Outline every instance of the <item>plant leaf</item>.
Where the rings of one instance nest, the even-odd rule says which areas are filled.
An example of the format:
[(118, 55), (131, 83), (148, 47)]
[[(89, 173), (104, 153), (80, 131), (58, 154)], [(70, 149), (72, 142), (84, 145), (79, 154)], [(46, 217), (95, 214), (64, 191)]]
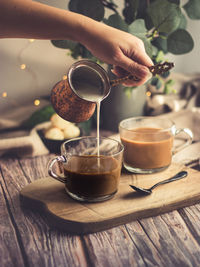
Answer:
[(100, 21), (104, 18), (104, 11), (105, 13), (104, 7), (101, 1), (99, 0), (70, 0), (68, 7), (69, 7), (69, 10), (75, 12), (89, 17), (95, 20)]
[(157, 54), (156, 58), (155, 59), (156, 63), (160, 63), (160, 62), (164, 61), (164, 54), (162, 50), (160, 50)]
[(88, 134), (89, 136), (92, 128), (92, 118), (93, 120), (92, 116), (89, 120), (82, 122), (78, 123), (78, 127), (81, 128), (82, 132), (83, 130), (83, 134), (87, 136)]
[(127, 97), (130, 98), (132, 94), (132, 91), (137, 87), (123, 87), (124, 92)]
[(155, 57), (157, 54), (159, 50), (157, 47), (152, 44), (152, 57)]
[(139, 0), (139, 3), (137, 13), (137, 17), (136, 17), (137, 19), (141, 18), (145, 18), (146, 14), (146, 10), (148, 5), (148, 1), (146, 0)]
[(77, 12), (76, 10), (78, 10), (78, 6), (79, 0), (70, 0), (68, 6), (68, 8), (70, 11)]
[(156, 0), (150, 4), (147, 11), (152, 21), (154, 26), (159, 32), (163, 32), (170, 33), (174, 31), (179, 26), (181, 17), (181, 10), (179, 6), (177, 4), (171, 3), (166, 0)]
[(68, 40), (51, 40), (52, 44), (57, 47), (60, 48), (65, 49), (69, 49), (70, 51), (70, 55), (75, 59), (77, 59), (80, 55), (83, 58), (91, 58), (93, 57), (90, 51), (85, 48), (82, 44)]
[(180, 24), (179, 24), (178, 28), (185, 29), (186, 29), (187, 25), (187, 20), (184, 14), (182, 12), (180, 20)]
[(175, 4), (180, 5), (180, 0), (167, 0), (170, 2)]
[(125, 0), (124, 2), (125, 7), (122, 12), (124, 16), (125, 20), (125, 21), (127, 24), (131, 24), (136, 18), (138, 6), (139, 4), (139, 0)]
[(169, 79), (166, 83), (166, 84), (171, 86), (175, 84), (175, 81), (171, 79)]
[(129, 25), (128, 29), (129, 33), (130, 33), (139, 38), (143, 41), (147, 54), (151, 57), (153, 52), (152, 51), (152, 45), (149, 40), (148, 40), (146, 36), (147, 30), (145, 26), (145, 23), (143, 19), (138, 19), (133, 22), (133, 23)]
[(158, 82), (158, 78), (157, 77), (153, 77), (151, 80), (151, 85), (156, 86), (157, 82)]
[(138, 19), (136, 20), (130, 25), (129, 26), (129, 32), (133, 34), (138, 34), (145, 35), (147, 33), (147, 29), (146, 29), (144, 20), (142, 19)]
[(21, 126), (27, 129), (31, 129), (36, 125), (43, 122), (48, 121), (49, 121), (51, 117), (55, 112), (55, 111), (51, 105), (48, 105), (32, 113), (30, 117), (26, 120), (23, 122)]
[(166, 71), (168, 72), (164, 72), (162, 75), (161, 73), (161, 77), (166, 78), (170, 75), (170, 71)]
[(176, 91), (173, 86), (175, 83), (175, 81), (171, 79), (169, 80), (165, 83), (164, 90), (163, 90), (165, 94), (169, 94), (173, 92), (175, 93)]
[(179, 29), (175, 31), (168, 36), (167, 43), (168, 51), (172, 53), (177, 55), (186, 53), (190, 52), (193, 48), (194, 46), (194, 42), (191, 36), (186, 30), (182, 29)]
[(185, 10), (187, 14), (190, 19), (200, 19), (200, 4), (199, 0), (189, 0), (183, 7)]
[(160, 78), (158, 77), (153, 77), (151, 80), (151, 85), (156, 87), (156, 89), (160, 89), (162, 85), (162, 82)]
[(153, 41), (153, 45), (155, 45), (159, 50), (164, 51), (162, 52), (166, 54), (168, 52), (167, 47), (167, 39), (165, 38), (159, 37), (154, 40)]
[(153, 53), (153, 48), (151, 42), (145, 37), (147, 36), (142, 37), (144, 36), (137, 35), (139, 36), (135, 35), (142, 40), (144, 44), (146, 53), (150, 56), (148, 57), (152, 57)]
[(66, 49), (70, 49), (70, 50), (74, 49), (77, 44), (78, 43), (68, 40), (51, 40), (51, 43), (56, 47)]
[(109, 16), (109, 18), (104, 20), (105, 24), (106, 24), (113, 27), (121, 30), (124, 31), (128, 32), (128, 26), (121, 17), (121, 16), (117, 14), (112, 14), (114, 15)]

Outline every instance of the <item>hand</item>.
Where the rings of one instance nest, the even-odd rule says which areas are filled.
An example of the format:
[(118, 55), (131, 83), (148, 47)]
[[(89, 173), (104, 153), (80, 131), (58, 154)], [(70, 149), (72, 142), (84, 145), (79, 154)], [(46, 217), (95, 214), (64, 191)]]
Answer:
[(138, 38), (130, 34), (114, 28), (108, 26), (98, 22), (97, 27), (94, 27), (91, 31), (91, 36), (87, 37), (87, 40), (85, 39), (86, 46), (91, 52), (95, 56), (105, 62), (113, 65), (113, 73), (119, 77), (123, 77), (131, 73), (135, 77), (139, 78), (139, 81), (129, 80), (124, 83), (125, 85), (130, 86), (138, 86), (143, 84), (152, 76), (148, 68), (148, 67), (153, 65), (153, 63), (149, 56), (146, 54), (143, 42)]
[(95, 56), (106, 63), (113, 65), (113, 71), (118, 77), (123, 77), (130, 73), (140, 79), (137, 81), (129, 80), (124, 84), (131, 86), (137, 86), (146, 82), (150, 74), (148, 67), (154, 64), (153, 63), (145, 51), (143, 43), (140, 39), (130, 34), (106, 25), (79, 14), (45, 5), (34, 1), (20, 0), (11, 0), (13, 1), (0, 0), (0, 38), (14, 37), (41, 39), (59, 39), (57, 40), (67, 39), (80, 42), (88, 48), (94, 56)]

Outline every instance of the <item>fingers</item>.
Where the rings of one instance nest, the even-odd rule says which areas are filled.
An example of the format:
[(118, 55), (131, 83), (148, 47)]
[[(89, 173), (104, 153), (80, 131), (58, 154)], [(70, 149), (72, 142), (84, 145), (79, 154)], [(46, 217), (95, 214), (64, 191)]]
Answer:
[[(137, 62), (134, 54), (134, 58), (126, 56), (127, 55), (122, 54), (120, 59), (120, 63), (119, 66), (124, 69), (129, 73), (136, 76), (141, 79), (146, 77), (149, 73), (148, 65), (145, 65), (147, 64)], [(152, 62), (149, 66), (153, 65)]]
[(155, 64), (153, 62), (146, 52), (145, 49), (143, 42), (140, 40), (139, 44), (137, 46), (137, 50), (135, 50), (133, 56), (131, 57), (130, 58), (134, 60), (136, 62), (145, 66), (149, 67)]
[(134, 42), (131, 42), (132, 46), (127, 48), (120, 47), (120, 52), (118, 54), (118, 58), (116, 66), (114, 68), (115, 71), (117, 76), (122, 77), (127, 76), (125, 75), (131, 74), (139, 79), (137, 80), (139, 81), (129, 80), (123, 84), (130, 86), (137, 86), (142, 84), (152, 77), (152, 75), (148, 67), (154, 65), (151, 59), (147, 54), (143, 43), (140, 39), (134, 37)]
[(132, 54), (128, 54), (124, 53), (123, 48), (121, 52), (129, 58), (142, 65), (149, 67), (153, 65), (154, 64), (150, 57), (148, 55), (145, 50), (145, 48), (144, 44), (142, 40), (134, 36), (134, 41), (135, 39), (134, 45), (135, 47), (133, 51), (132, 50)]
[(131, 59), (124, 56), (123, 60), (120, 60), (120, 66), (114, 66), (114, 68), (112, 72), (119, 77), (124, 77), (130, 74), (139, 79), (136, 82), (134, 79), (130, 80), (125, 81), (127, 82), (122, 83), (127, 86), (138, 86), (143, 84), (152, 77), (152, 75), (148, 68), (146, 66), (139, 64)]
[[(123, 85), (132, 87), (133, 86), (138, 86), (143, 84), (149, 79), (153, 76), (151, 74), (146, 78), (138, 79), (137, 81), (133, 79), (129, 79), (122, 83)], [(123, 69), (118, 66), (114, 66), (114, 67), (111, 71), (113, 74), (120, 78), (125, 77), (128, 75), (130, 75), (130, 73), (129, 73)], [(136, 76), (135, 77), (136, 79)]]

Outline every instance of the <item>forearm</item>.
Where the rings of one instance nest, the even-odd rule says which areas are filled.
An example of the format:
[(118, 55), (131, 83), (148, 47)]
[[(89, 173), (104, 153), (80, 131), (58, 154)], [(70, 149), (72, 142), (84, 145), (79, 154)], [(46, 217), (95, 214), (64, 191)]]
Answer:
[[(67, 39), (68, 40), (76, 41), (82, 44), (95, 56), (106, 63), (120, 67), (115, 69), (116, 74), (123, 77), (125, 69), (125, 74), (130, 73), (141, 79), (137, 82), (131, 81), (131, 86), (137, 86), (144, 83), (148, 79), (149, 70), (147, 67), (153, 64), (148, 55), (146, 54), (143, 42), (136, 37), (128, 33), (111, 27), (82, 15), (29, 0), (0, 0), (0, 38), (21, 38), (59, 40)], [(123, 69), (123, 76), (121, 72)]]
[(11, 37), (22, 38), (47, 39), (67, 39), (77, 41), (81, 41), (82, 32), (84, 31), (84, 27), (89, 27), (89, 24), (93, 23), (94, 21), (84, 16), (61, 9), (60, 9), (29, 0), (0, 0), (0, 38), (7, 38)]

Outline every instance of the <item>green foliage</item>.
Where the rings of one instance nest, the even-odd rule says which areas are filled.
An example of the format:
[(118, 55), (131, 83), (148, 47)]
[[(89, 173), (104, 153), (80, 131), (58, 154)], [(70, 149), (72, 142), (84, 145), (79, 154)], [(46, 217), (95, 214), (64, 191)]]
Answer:
[(69, 9), (74, 12), (87, 16), (98, 21), (99, 21), (103, 20), (104, 16), (104, 6), (103, 6), (101, 1), (99, 0), (71, 0), (69, 3)]
[[(186, 4), (182, 6), (182, 0), (124, 0), (124, 5), (121, 13), (119, 9), (117, 0), (70, 0), (68, 7), (71, 11), (82, 14), (116, 28), (120, 29), (136, 36), (141, 39), (144, 43), (146, 51), (155, 63), (161, 62), (166, 54), (169, 52), (173, 54), (178, 55), (190, 52), (194, 46), (194, 42), (191, 35), (187, 30), (187, 19), (200, 19), (200, 7), (199, 0), (188, 0)], [(84, 58), (88, 58), (97, 61), (87, 49), (82, 44), (64, 40), (55, 40), (51, 43), (57, 47), (67, 49), (69, 50), (72, 57), (76, 59), (79, 57)], [(159, 88), (160, 82), (160, 78), (157, 78), (151, 81), (154, 83), (157, 81), (156, 88)], [(106, 17), (106, 10), (110, 10), (112, 14), (108, 17)], [(125, 89), (126, 93), (128, 94), (129, 90)], [(168, 84), (166, 88), (172, 85)], [(159, 59), (160, 54), (162, 59)], [(165, 91), (169, 91), (167, 88)]]
[(87, 136), (90, 135), (93, 124), (93, 115), (89, 120), (82, 122), (78, 123), (78, 127), (82, 130), (82, 134)]
[(170, 34), (167, 40), (167, 43), (168, 51), (172, 53), (177, 55), (187, 53), (193, 49), (194, 45), (194, 44), (193, 40), (191, 36), (186, 30), (182, 29), (177, 29), (177, 30)]
[(189, 18), (196, 20), (196, 19), (200, 19), (200, 5), (199, 0), (189, 0), (183, 7), (185, 10)]
[(174, 85), (174, 81), (171, 79), (169, 80), (165, 83), (164, 89), (164, 93), (167, 94), (169, 94), (173, 92), (174, 92), (173, 85)]
[(153, 48), (150, 41), (146, 36), (147, 30), (145, 25), (145, 21), (142, 19), (137, 19), (129, 25), (128, 32), (132, 34), (141, 39), (144, 43), (146, 52), (147, 52), (150, 57), (152, 57), (153, 52)]
[(151, 83), (151, 85), (155, 86), (157, 90), (158, 89), (162, 86), (162, 80), (157, 76), (158, 77), (153, 77)]
[[(32, 115), (25, 121), (21, 124), (21, 127), (25, 129), (31, 130), (33, 128), (37, 125), (41, 123), (49, 121), (52, 115), (55, 114), (55, 110), (53, 109), (52, 105), (48, 105), (32, 113)], [(91, 130), (92, 128), (93, 120), (94, 120), (92, 116), (89, 120), (79, 123), (77, 125), (81, 130), (83, 135), (90, 135)]]
[(22, 127), (26, 128), (27, 129), (31, 129), (38, 124), (47, 121), (49, 121), (51, 117), (55, 112), (52, 106), (50, 105), (48, 105), (34, 112), (27, 120), (22, 123)]
[(125, 1), (125, 6), (123, 10), (123, 14), (125, 19), (125, 22), (128, 24), (130, 24), (136, 19), (138, 7), (139, 7), (139, 0), (134, 0), (136, 1), (130, 0), (125, 0), (124, 3)]
[(165, 0), (155, 0), (147, 9), (147, 11), (150, 17), (155, 28), (158, 32), (161, 32), (170, 33), (177, 29), (180, 23), (181, 17), (181, 11), (180, 7), (176, 4), (170, 3), (169, 1)]
[(119, 14), (115, 14), (111, 15), (108, 19), (104, 19), (104, 23), (115, 28), (122, 30), (127, 32), (128, 30), (128, 26), (124, 20), (123, 22), (123, 20)]

